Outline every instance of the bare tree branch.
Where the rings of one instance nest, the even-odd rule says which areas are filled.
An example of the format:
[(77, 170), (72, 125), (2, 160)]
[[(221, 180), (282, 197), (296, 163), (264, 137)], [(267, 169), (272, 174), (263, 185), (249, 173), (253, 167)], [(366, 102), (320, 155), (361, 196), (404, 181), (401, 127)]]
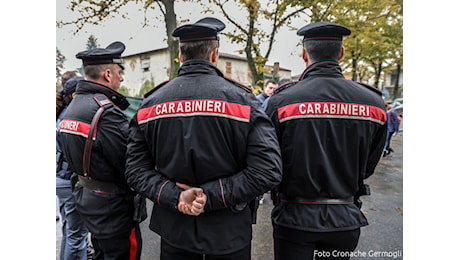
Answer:
[(304, 7), (302, 8), (297, 10), (289, 14), (283, 18), (278, 22), (277, 17), (277, 9), (275, 12), (275, 17), (274, 19), (272, 31), (270, 35), (269, 44), (267, 51), (264, 57), (265, 57), (267, 60), (271, 52), (274, 40), (275, 35), (278, 29), (282, 26), (292, 17), (298, 14), (299, 13), (304, 11), (308, 7)]
[(159, 1), (155, 1), (157, 4), (160, 10), (165, 17), (166, 13), (165, 11), (164, 11), (162, 6)]
[(226, 11), (224, 7), (224, 6), (227, 2), (226, 0), (224, 3), (220, 3), (222, 2), (218, 0), (209, 0), (218, 6), (222, 12), (225, 18), (236, 27), (244, 33), (244, 34), (249, 35), (249, 32), (245, 29), (233, 19), (230, 16)]

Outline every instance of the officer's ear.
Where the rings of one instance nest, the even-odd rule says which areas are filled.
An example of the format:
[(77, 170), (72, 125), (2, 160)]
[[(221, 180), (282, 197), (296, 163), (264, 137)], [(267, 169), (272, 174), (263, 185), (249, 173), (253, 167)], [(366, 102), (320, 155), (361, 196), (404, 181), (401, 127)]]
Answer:
[(180, 52), (179, 53), (179, 59), (182, 64), (183, 62), (183, 58)]
[(105, 69), (103, 72), (103, 78), (108, 82), (112, 81), (111, 80), (111, 75), (112, 77), (111, 73), (112, 73), (110, 69)]
[(344, 52), (344, 47), (342, 46), (340, 55), (338, 59), (339, 60), (341, 60), (342, 56), (343, 58)]
[(212, 51), (210, 59), (211, 63), (213, 63), (216, 67), (217, 65), (217, 63), (219, 55), (218, 48), (215, 48), (214, 51)]
[(302, 55), (303, 60), (308, 64), (309, 59), (308, 54), (305, 48), (303, 48)]

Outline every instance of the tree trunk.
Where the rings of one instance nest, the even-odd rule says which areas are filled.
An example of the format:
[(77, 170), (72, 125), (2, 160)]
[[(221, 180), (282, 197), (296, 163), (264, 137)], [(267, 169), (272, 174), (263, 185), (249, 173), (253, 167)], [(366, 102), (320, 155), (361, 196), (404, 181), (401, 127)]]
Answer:
[(178, 40), (174, 37), (172, 37), (172, 33), (177, 26), (175, 10), (174, 9), (174, 0), (161, 0), (165, 8), (165, 13), (164, 17), (166, 26), (167, 41), (169, 54), (170, 54), (170, 61), (169, 78), (172, 79), (176, 77), (178, 70), (180, 66), (179, 55), (179, 44)]
[(358, 50), (358, 39), (356, 39), (356, 45), (355, 50), (353, 50), (351, 51), (352, 61), (352, 81), (357, 81), (357, 71), (358, 55), (359, 57)]
[(351, 52), (352, 56), (352, 81), (357, 81), (357, 57), (356, 59), (354, 55), (355, 55), (354, 51)]
[(252, 81), (252, 85), (253, 87), (256, 86), (259, 79), (258, 76), (258, 72), (256, 68), (256, 65), (252, 57), (252, 53), (248, 44), (245, 48), (246, 57), (248, 61), (248, 65), (251, 72)]
[(382, 66), (383, 62), (381, 61), (379, 61), (378, 67), (376, 71), (376, 75), (374, 76), (376, 76), (375, 87), (379, 89), (380, 89), (379, 86), (381, 73), (382, 71)]
[[(260, 76), (257, 69), (256, 64), (253, 57), (252, 50), (253, 42), (254, 28), (255, 18), (254, 9), (250, 7), (248, 7), (249, 15), (249, 27), (247, 36), (247, 40), (245, 48), (245, 52), (249, 67), (251, 72), (252, 80), (252, 86), (255, 87), (256, 85), (263, 86), (263, 74)], [(262, 80), (262, 84), (260, 84), (260, 80)]]
[(397, 67), (397, 71), (395, 81), (394, 91), (393, 93), (394, 99), (398, 98), (400, 97), (399, 84), (399, 78), (401, 71), (401, 66), (398, 62)]

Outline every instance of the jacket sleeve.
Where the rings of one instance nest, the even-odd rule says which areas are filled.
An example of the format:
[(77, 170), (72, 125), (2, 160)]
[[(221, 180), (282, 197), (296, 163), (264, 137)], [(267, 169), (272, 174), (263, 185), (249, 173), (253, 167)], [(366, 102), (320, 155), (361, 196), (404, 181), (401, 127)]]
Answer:
[(367, 163), (366, 170), (364, 178), (365, 179), (369, 177), (373, 174), (376, 167), (382, 155), (386, 140), (388, 119), (387, 120), (387, 121), (381, 126), (377, 129), (373, 137), (370, 151)]
[(250, 128), (247, 141), (247, 146), (246, 167), (241, 171), (233, 175), (206, 183), (201, 186), (207, 196), (207, 201), (205, 207), (205, 211), (212, 211), (230, 207), (242, 202), (249, 202), (257, 196), (267, 192), (280, 183), (282, 177), (281, 168), (281, 156), (278, 141), (273, 127), (270, 121), (259, 105), (251, 107), (251, 115)]
[(178, 203), (179, 196), (182, 189), (158, 172), (155, 168), (155, 155), (151, 153), (151, 150), (147, 144), (142, 126), (139, 126), (137, 120), (137, 113), (130, 122), (130, 134), (128, 139), (127, 154), (125, 177), (129, 186), (139, 193), (143, 194), (159, 206), (163, 206), (175, 210)]

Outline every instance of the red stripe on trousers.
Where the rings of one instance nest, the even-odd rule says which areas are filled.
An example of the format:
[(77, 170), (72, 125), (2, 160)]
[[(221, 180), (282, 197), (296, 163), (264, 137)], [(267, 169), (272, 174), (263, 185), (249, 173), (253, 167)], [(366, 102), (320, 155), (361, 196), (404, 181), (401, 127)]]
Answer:
[(137, 244), (136, 231), (136, 227), (134, 227), (131, 232), (131, 234), (129, 238), (130, 242), (130, 255), (129, 259), (132, 260), (136, 260), (137, 258)]

